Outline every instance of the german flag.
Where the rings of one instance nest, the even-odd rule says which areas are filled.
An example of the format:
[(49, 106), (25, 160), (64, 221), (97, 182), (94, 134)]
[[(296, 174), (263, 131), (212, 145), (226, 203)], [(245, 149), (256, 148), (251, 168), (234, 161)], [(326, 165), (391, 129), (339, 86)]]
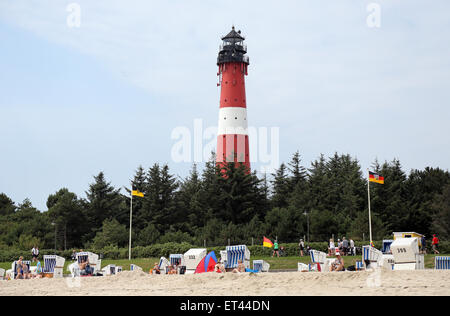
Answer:
[(384, 184), (384, 177), (381, 177), (379, 174), (372, 172), (369, 171), (369, 181), (371, 182), (375, 182), (380, 184)]
[(272, 248), (273, 246), (273, 244), (268, 238), (264, 237), (263, 243), (263, 247), (265, 247)]

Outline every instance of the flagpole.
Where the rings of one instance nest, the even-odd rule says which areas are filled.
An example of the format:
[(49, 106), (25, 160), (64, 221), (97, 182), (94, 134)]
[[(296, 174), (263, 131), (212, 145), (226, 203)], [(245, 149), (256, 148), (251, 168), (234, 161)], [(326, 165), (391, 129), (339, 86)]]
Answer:
[(132, 230), (132, 211), (133, 193), (133, 186), (131, 192), (130, 210), (130, 225), (129, 242), (129, 259), (131, 262), (131, 248)]
[(371, 212), (370, 195), (370, 178), (369, 169), (368, 172), (368, 191), (368, 201), (369, 219), (369, 231), (370, 245), (372, 245), (372, 233), (371, 216)]

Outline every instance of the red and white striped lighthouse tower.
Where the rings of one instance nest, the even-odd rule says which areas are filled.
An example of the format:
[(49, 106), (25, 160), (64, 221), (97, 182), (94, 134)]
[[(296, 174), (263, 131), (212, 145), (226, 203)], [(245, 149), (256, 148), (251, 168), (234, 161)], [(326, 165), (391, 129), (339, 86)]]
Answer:
[(250, 167), (249, 146), (247, 116), (245, 84), (245, 77), (248, 73), (249, 58), (245, 55), (247, 52), (247, 48), (244, 44), (245, 37), (241, 36), (240, 30), (236, 32), (233, 25), (232, 31), (227, 35), (222, 37), (223, 43), (220, 47), (217, 63), (219, 69), (218, 73), (221, 90), (218, 128), (217, 151), (217, 164), (222, 167), (228, 162), (233, 162), (245, 165), (250, 173)]

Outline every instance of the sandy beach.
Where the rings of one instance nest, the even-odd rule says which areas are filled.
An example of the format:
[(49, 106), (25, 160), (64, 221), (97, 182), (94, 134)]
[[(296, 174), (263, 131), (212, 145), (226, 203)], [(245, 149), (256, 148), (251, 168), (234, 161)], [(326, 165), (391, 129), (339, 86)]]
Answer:
[(93, 295), (118, 296), (164, 296), (168, 295), (195, 296), (217, 295), (222, 296), (260, 296), (347, 295), (357, 296), (362, 295), (450, 295), (450, 271), (421, 270), (417, 271), (379, 271), (370, 272), (317, 273), (281, 272), (257, 274), (223, 274), (211, 273), (195, 275), (149, 275), (142, 272), (124, 272), (115, 276), (82, 278), (44, 279), (0, 281), (0, 296), (30, 295), (49, 296), (59, 295), (66, 296), (89, 296)]

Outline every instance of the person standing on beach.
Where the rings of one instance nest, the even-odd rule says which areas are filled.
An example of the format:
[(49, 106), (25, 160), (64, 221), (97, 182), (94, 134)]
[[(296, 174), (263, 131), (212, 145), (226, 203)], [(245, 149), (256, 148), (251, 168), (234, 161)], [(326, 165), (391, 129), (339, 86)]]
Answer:
[(279, 253), (279, 249), (278, 242), (276, 239), (274, 245), (274, 250), (272, 256), (273, 258), (276, 253), (278, 258), (279, 257), (280, 257)]
[(349, 242), (348, 241), (345, 236), (344, 238), (343, 236), (342, 247), (342, 251), (344, 256), (348, 255)]
[(426, 254), (426, 239), (424, 234), (421, 239), (421, 250), (422, 254)]
[(300, 252), (300, 256), (302, 257), (304, 256), (304, 252), (305, 246), (303, 239), (300, 239), (299, 246)]
[(350, 242), (350, 255), (354, 256), (356, 255), (355, 252), (355, 244), (353, 240), (354, 239), (350, 239), (349, 244)]
[(334, 255), (335, 251), (335, 247), (334, 240), (332, 239), (330, 239), (329, 244), (329, 256), (330, 256)]
[(31, 251), (32, 253), (32, 261), (34, 262), (38, 261), (39, 251), (38, 247), (36, 246), (34, 246)]
[(438, 248), (439, 244), (439, 240), (436, 235), (436, 234), (433, 235), (432, 244), (432, 250), (433, 250), (435, 254), (439, 254)]

